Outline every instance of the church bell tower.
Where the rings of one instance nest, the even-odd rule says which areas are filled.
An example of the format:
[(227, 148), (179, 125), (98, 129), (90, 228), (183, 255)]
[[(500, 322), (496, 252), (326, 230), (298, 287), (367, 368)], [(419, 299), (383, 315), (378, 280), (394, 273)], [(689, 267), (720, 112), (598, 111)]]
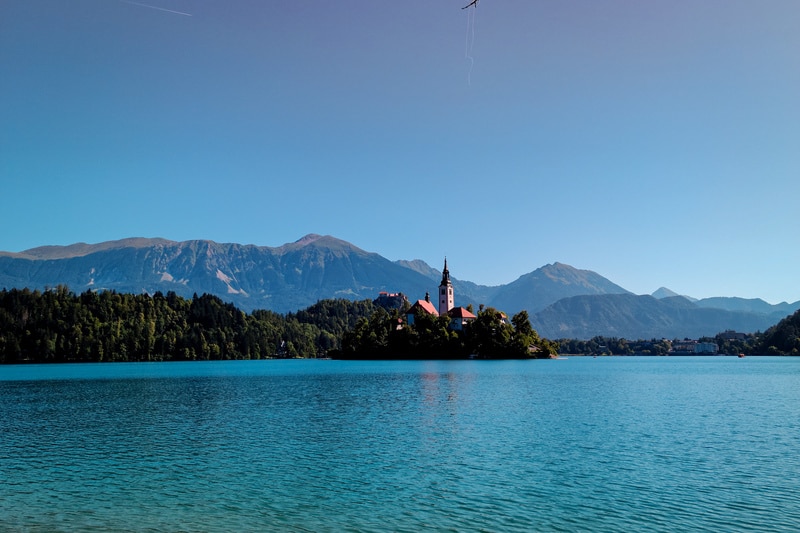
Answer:
[(440, 316), (445, 315), (454, 307), (454, 294), (446, 259), (445, 257), (442, 280), (439, 287), (439, 298), (438, 311)]

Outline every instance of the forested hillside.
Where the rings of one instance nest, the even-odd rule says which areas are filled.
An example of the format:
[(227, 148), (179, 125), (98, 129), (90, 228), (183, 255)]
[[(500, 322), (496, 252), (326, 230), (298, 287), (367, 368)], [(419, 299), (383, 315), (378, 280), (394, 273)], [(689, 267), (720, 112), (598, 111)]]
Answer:
[(337, 347), (344, 331), (354, 326), (359, 317), (372, 315), (376, 307), (369, 301), (325, 300), (299, 313), (286, 315), (261, 310), (248, 314), (214, 296), (206, 295), (185, 299), (171, 292), (133, 295), (107, 291), (98, 292), (88, 291), (78, 295), (61, 286), (47, 291), (0, 290), (0, 363), (29, 362), (202, 360), (235, 359), (256, 359), (272, 357), (315, 357)]
[(796, 311), (795, 313), (785, 318), (773, 327), (769, 328), (760, 336), (756, 345), (756, 353), (769, 354), (777, 354), (800, 355), (800, 311)]

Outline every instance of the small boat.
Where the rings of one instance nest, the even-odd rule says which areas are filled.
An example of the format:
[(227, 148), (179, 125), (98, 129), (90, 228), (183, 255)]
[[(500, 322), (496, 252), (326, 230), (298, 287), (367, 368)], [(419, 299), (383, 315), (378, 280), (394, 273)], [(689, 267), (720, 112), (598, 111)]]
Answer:
[(738, 358), (745, 358), (745, 354), (744, 353), (740, 353), (739, 355), (738, 353)]

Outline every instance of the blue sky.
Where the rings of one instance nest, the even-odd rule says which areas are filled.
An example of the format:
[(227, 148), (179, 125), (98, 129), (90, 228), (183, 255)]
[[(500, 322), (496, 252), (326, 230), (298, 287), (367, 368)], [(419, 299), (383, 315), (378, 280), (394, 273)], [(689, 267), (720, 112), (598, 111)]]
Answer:
[(482, 0), (475, 11), (460, 10), (465, 1), (147, 0), (0, 0), (0, 250), (19, 251), (40, 245), (97, 242), (137, 236), (278, 246), (309, 233), (330, 234), (393, 260), (419, 258), (440, 269), (445, 254), (454, 277), (489, 285), (504, 283), (555, 261), (598, 272), (635, 293), (650, 293), (662, 285), (687, 295), (760, 297), (772, 303), (800, 300), (798, 231), (800, 219), (800, 5), (797, 0), (677, 0), (657, 3), (634, 0)]

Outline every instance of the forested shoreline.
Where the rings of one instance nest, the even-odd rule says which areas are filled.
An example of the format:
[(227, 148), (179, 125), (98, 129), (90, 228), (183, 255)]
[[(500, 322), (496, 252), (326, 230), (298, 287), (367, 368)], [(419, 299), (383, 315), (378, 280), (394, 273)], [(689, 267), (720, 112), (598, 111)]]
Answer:
[[(463, 331), (449, 330), (446, 317), (418, 317), (414, 327), (404, 324), (403, 310), (386, 310), (368, 300), (354, 301), (343, 299), (322, 300), (304, 310), (284, 315), (263, 309), (247, 313), (211, 294), (184, 298), (172, 293), (132, 294), (109, 291), (86, 291), (77, 295), (64, 286), (46, 290), (13, 289), (0, 291), (0, 363), (29, 363), (143, 361), (171, 361), (321, 357), (356, 358), (538, 358), (554, 356), (558, 353), (626, 355), (637, 354), (664, 355), (670, 343), (664, 340), (640, 341), (599, 337), (586, 341), (564, 339), (554, 342), (539, 337), (523, 311), (508, 321), (503, 314), (492, 308), (480, 309), (476, 320)], [(800, 310), (764, 332), (748, 336), (745, 341), (720, 343), (721, 353), (774, 354), (800, 355), (800, 314)]]
[(18, 289), (0, 291), (0, 363), (33, 362), (173, 361), (315, 357), (335, 348), (346, 329), (353, 327), (360, 316), (369, 316), (376, 307), (369, 301), (324, 300), (303, 311), (283, 315), (270, 311), (258, 310), (248, 314), (212, 295), (195, 296), (188, 300), (172, 292), (136, 295), (109, 291), (87, 291), (77, 295), (61, 286), (45, 291)]
[(550, 358), (558, 356), (558, 344), (540, 337), (531, 325), (526, 311), (519, 312), (509, 321), (505, 314), (491, 307), (481, 307), (475, 319), (458, 329), (451, 328), (451, 319), (448, 315), (439, 316), (423, 313), (416, 315), (413, 326), (404, 325), (401, 313), (380, 308), (368, 318), (359, 318), (355, 327), (345, 332), (342, 342), (342, 349), (331, 352), (336, 358), (359, 359), (399, 359), (403, 358), (426, 359), (459, 359), (470, 358), (493, 359), (517, 359)]
[[(732, 338), (724, 332), (712, 337), (701, 337), (697, 342), (717, 343), (720, 355), (735, 355), (739, 354), (756, 355), (800, 355), (800, 309), (763, 332), (742, 335)], [(558, 339), (561, 353), (573, 355), (669, 355), (671, 347), (676, 343), (681, 343), (680, 339), (669, 340), (665, 339), (638, 340), (634, 341), (615, 337), (595, 337), (589, 340)]]
[(518, 314), (510, 324), (503, 314), (491, 308), (481, 309), (475, 322), (466, 332), (450, 330), (447, 317), (419, 316), (414, 327), (404, 323), (405, 309), (385, 309), (368, 300), (352, 301), (344, 299), (322, 300), (304, 310), (284, 315), (259, 309), (248, 314), (212, 295), (205, 294), (187, 299), (173, 293), (133, 294), (110, 291), (87, 291), (77, 295), (64, 286), (46, 290), (13, 289), (0, 291), (0, 363), (14, 363), (217, 360), (316, 357), (393, 359), (446, 358), (528, 358), (556, 356), (557, 345), (539, 337), (531, 327), (526, 313)]

